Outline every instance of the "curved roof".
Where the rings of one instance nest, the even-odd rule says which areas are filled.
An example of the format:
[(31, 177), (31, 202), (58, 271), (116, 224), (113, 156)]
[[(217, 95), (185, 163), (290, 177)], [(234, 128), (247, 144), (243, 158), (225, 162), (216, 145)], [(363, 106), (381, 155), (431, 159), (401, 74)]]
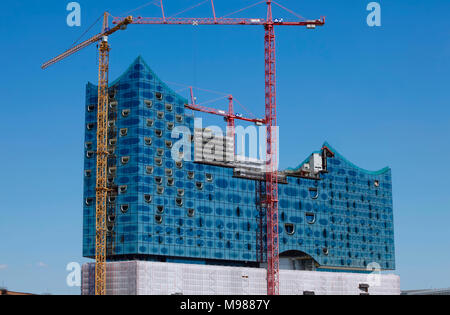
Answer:
[[(163, 86), (167, 91), (175, 95), (176, 95), (187, 102), (186, 98), (180, 95), (171, 88), (159, 78), (156, 74), (148, 65), (143, 58), (139, 55), (131, 64), (124, 73), (111, 83), (109, 83), (109, 87), (116, 85), (122, 78), (126, 78), (127, 75), (131, 72), (133, 72), (133, 70), (136, 64), (141, 64), (155, 79), (158, 83), (159, 84)], [(90, 82), (87, 83), (90, 84), (94, 86), (98, 86)]]
[[(377, 171), (370, 171), (362, 168), (358, 166), (351, 162), (343, 156), (331, 146), (328, 142), (324, 142), (323, 146), (321, 147), (326, 147), (332, 152), (340, 159), (351, 166), (352, 167), (366, 174), (371, 175), (379, 175), (384, 174), (390, 171), (390, 167), (386, 167), (381, 169)], [(309, 157), (308, 157), (298, 166), (294, 168), (289, 168), (285, 170), (293, 171), (296, 171), (300, 169), (303, 165), (309, 161)], [(321, 151), (315, 151), (311, 154), (317, 153), (321, 153)]]

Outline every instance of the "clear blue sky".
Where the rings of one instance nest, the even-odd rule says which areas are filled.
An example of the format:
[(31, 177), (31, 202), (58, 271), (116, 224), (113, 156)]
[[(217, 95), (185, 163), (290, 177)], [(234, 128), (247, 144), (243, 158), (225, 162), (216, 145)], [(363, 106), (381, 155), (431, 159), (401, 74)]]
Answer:
[[(445, 16), (450, 10), (449, 0), (380, 1), (382, 8), (382, 28), (369, 28), (366, 23), (368, 0), (312, 0), (306, 1), (278, 0), (283, 4), (309, 18), (327, 16), (327, 26), (311, 32), (301, 28), (277, 29), (278, 91), (281, 167), (294, 166), (327, 140), (346, 157), (363, 168), (374, 170), (390, 165), (393, 173), (397, 273), (401, 276), (403, 289), (450, 287), (450, 228), (449, 160), (450, 108), (449, 84), (450, 62), (450, 20)], [(2, 96), (0, 134), (2, 177), (0, 184), (0, 284), (12, 290), (78, 294), (80, 289), (65, 287), (66, 263), (85, 261), (81, 257), (82, 227), (82, 184), (85, 83), (97, 80), (96, 53), (94, 46), (45, 71), (40, 70), (41, 63), (65, 50), (106, 9), (116, 16), (147, 2), (143, 0), (118, 1), (114, 0), (79, 1), (82, 8), (82, 27), (69, 28), (66, 24), (66, 0), (38, 1), (5, 1), (0, 12), (1, 62), (0, 91)], [(127, 30), (111, 37), (111, 80), (120, 75), (137, 56), (141, 55), (162, 79), (232, 93), (252, 112), (259, 116), (264, 113), (263, 31), (261, 27), (228, 27), (132, 26)], [(219, 16), (257, 1), (251, 0), (215, 0)], [(170, 0), (165, 8), (170, 15), (192, 5), (194, 0)], [(148, 7), (138, 12), (145, 17), (158, 15), (157, 7)], [(252, 9), (240, 16), (264, 17), (264, 9)], [(209, 15), (208, 8), (203, 6), (191, 12), (193, 16)], [(276, 9), (274, 16), (288, 18), (289, 14)]]

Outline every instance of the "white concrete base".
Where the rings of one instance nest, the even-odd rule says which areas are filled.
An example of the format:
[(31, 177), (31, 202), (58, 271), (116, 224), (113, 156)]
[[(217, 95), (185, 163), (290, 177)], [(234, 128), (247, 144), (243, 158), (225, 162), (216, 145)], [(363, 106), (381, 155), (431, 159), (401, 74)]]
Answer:
[[(247, 268), (215, 266), (135, 261), (121, 262), (107, 263), (107, 295), (170, 295), (174, 294), (191, 295), (266, 295), (266, 270), (261, 268)], [(365, 292), (360, 288), (360, 284), (369, 285), (368, 291), (369, 295), (400, 295), (400, 276), (383, 274), (379, 275), (371, 275), (354, 273), (280, 270), (280, 295), (303, 295), (306, 291), (313, 292), (317, 295), (359, 295)], [(82, 295), (94, 294), (95, 263), (84, 264), (82, 271)]]

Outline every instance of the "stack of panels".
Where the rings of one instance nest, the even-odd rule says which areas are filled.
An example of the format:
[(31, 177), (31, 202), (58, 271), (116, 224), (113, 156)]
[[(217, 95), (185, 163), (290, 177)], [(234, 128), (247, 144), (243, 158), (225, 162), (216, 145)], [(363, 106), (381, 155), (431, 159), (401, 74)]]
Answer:
[[(134, 261), (128, 262), (115, 262), (107, 264), (107, 295), (114, 295), (248, 295), (266, 295), (266, 270), (261, 268), (250, 268), (215, 266)], [(366, 274), (337, 272), (324, 272), (280, 270), (280, 294), (285, 295), (302, 295), (308, 292), (313, 292), (317, 295), (357, 295), (365, 293), (359, 286), (369, 284), (368, 293), (372, 295), (400, 295), (400, 278), (395, 275), (378, 275), (378, 278)], [(83, 272), (82, 295), (91, 295), (95, 293), (95, 264), (90, 263), (83, 266)]]

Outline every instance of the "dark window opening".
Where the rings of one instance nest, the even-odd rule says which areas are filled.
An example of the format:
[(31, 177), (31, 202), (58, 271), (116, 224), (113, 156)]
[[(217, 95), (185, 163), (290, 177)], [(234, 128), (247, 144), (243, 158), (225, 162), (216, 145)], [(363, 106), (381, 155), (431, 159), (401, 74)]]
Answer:
[(154, 170), (153, 166), (146, 166), (146, 173), (150, 175), (151, 173), (152, 175)]
[(156, 92), (155, 95), (156, 99), (161, 100), (163, 99), (163, 97), (162, 93), (158, 92)]
[(160, 205), (158, 205), (156, 211), (157, 209), (157, 213), (159, 214), (163, 214), (164, 212), (164, 206)]
[(319, 193), (317, 188), (309, 188), (310, 197), (313, 199), (317, 199), (319, 195)]
[(152, 145), (152, 138), (148, 137), (145, 137), (144, 139), (145, 145), (150, 146)]
[(310, 224), (314, 224), (316, 221), (316, 217), (314, 213), (309, 212), (305, 214), (307, 223)]
[(295, 225), (290, 223), (287, 223), (284, 225), (286, 233), (289, 235), (293, 235), (295, 232)]
[(160, 224), (164, 221), (163, 220), (162, 216), (158, 215), (155, 215), (155, 220), (157, 224)]
[(125, 137), (123, 136), (127, 136), (128, 132), (128, 129), (126, 128), (122, 128), (124, 129), (120, 129), (120, 136)]
[(127, 191), (127, 186), (125, 185), (121, 186), (119, 188), (119, 193), (122, 194), (126, 193)]
[(129, 116), (130, 112), (130, 110), (129, 109), (125, 109), (123, 110), (122, 111), (122, 116), (126, 118), (127, 117)]
[(144, 101), (145, 105), (149, 108), (152, 108), (153, 104), (154, 103), (150, 100), (146, 100)]
[(121, 205), (121, 209), (120, 207), (122, 213), (124, 213), (124, 214), (128, 212), (129, 208), (129, 205)]
[(188, 218), (189, 217), (193, 217), (195, 214), (195, 210), (193, 208), (189, 208), (187, 211)]
[(152, 201), (152, 196), (149, 194), (144, 194), (144, 199), (146, 203), (151, 203)]

